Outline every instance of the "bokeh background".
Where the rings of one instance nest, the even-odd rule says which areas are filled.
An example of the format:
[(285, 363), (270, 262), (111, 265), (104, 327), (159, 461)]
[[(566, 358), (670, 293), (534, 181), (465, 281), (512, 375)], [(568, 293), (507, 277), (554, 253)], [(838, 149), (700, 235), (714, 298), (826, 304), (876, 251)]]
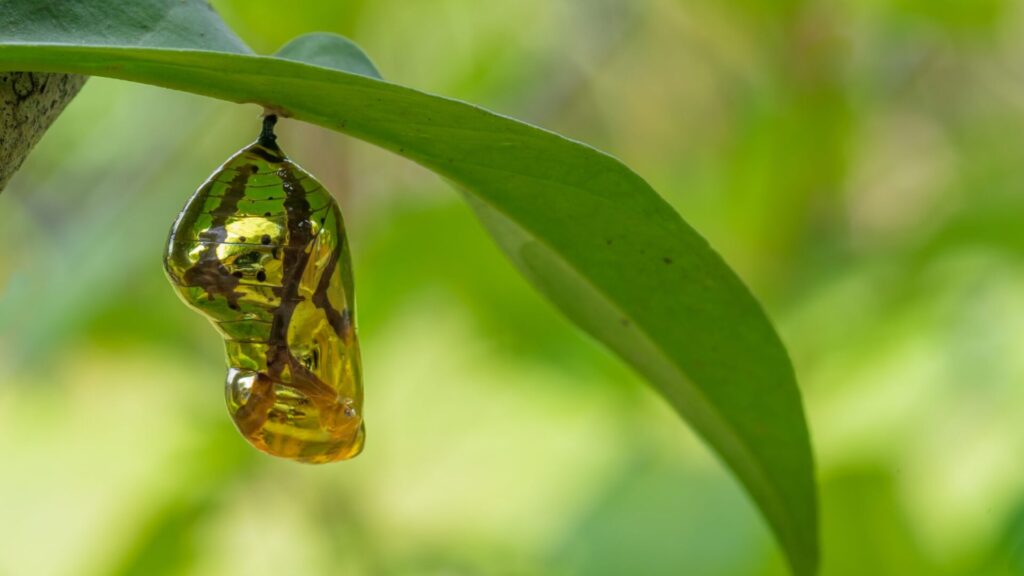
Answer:
[[(223, 351), (211, 327), (179, 303), (163, 276), (160, 253), (173, 217), (196, 186), (229, 155), (255, 137), (260, 109), (94, 77), (49, 132), (0, 200), (0, 575), (624, 575), (782, 575), (785, 566), (763, 522), (735, 482), (661, 399), (615, 358), (573, 328), (514, 272), (457, 195), (435, 176), (400, 158), (317, 127), (285, 121), (278, 132), (284, 149), (332, 189), (345, 211), (354, 252), (366, 380), (368, 449), (354, 461), (319, 468), (273, 460), (251, 449), (235, 431), (222, 403)], [(271, 0), (217, 0), (212, 3), (253, 49), (270, 53), (293, 36), (316, 29), (340, 32), (362, 44), (388, 79), (489, 107), (598, 146), (635, 168), (717, 247), (762, 300), (792, 351), (818, 455), (825, 575), (1005, 575), (1024, 573), (1024, 20), (1022, 4), (1006, 0), (729, 1), (709, 0), (519, 0), (515, 2), (371, 0), (282, 4)]]

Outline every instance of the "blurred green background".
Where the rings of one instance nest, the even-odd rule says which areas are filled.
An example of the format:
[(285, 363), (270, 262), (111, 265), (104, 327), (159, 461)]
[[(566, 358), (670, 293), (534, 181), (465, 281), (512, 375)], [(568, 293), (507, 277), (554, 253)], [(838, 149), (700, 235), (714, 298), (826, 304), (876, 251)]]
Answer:
[[(458, 195), (425, 170), (375, 148), (315, 127), (285, 120), (278, 131), (283, 148), (333, 190), (346, 214), (354, 256), (366, 380), (367, 450), (355, 461), (318, 468), (274, 460), (251, 449), (233, 428), (222, 399), (223, 351), (212, 327), (178, 302), (161, 271), (163, 243), (175, 213), (211, 170), (257, 135), (259, 108), (94, 77), (49, 132), (0, 200), (0, 575), (575, 575), (782, 575), (785, 566), (764, 524), (738, 486), (670, 409), (620, 362), (577, 331), (527, 286), (495, 248)], [(284, 4), (265, 0), (218, 0), (212, 3), (254, 50), (269, 53), (294, 36), (314, 29), (340, 32), (362, 44), (390, 80), (477, 103), (598, 146), (634, 167), (722, 252), (765, 304), (791, 350), (805, 399), (817, 454), (825, 575), (1024, 575), (1024, 167), (1024, 5), (1006, 0), (721, 1), (711, 0), (518, 0), (514, 2), (367, 0)]]

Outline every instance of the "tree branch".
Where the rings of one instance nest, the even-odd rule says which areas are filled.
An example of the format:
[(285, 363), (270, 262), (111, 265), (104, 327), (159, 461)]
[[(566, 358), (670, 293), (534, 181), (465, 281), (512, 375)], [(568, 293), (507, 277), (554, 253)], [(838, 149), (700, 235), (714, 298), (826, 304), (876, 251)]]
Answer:
[(86, 80), (87, 76), (50, 73), (26, 72), (0, 72), (0, 190), (1, 192), (30, 151), (71, 99), (75, 96)]

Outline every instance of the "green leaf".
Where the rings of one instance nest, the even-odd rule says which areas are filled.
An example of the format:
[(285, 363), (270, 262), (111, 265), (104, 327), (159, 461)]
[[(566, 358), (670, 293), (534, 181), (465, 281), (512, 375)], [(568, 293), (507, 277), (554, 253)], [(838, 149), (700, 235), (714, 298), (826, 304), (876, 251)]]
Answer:
[(337, 34), (325, 33), (309, 33), (292, 40), (275, 53), (276, 57), (315, 65), (381, 79), (381, 75), (367, 55), (352, 41)]
[[(818, 563), (816, 494), (810, 443), (794, 373), (784, 347), (763, 311), (739, 279), (705, 241), (642, 179), (613, 157), (560, 136), (470, 105), (360, 75), (284, 59), (246, 54), (232, 35), (217, 40), (210, 33), (225, 28), (203, 2), (167, 1), (165, 15), (151, 14), (154, 25), (146, 28), (140, 19), (115, 16), (123, 7), (96, 0), (65, 0), (59, 10), (37, 8), (34, 0), (9, 0), (2, 5), (0, 27), (11, 32), (0, 42), (0, 70), (37, 70), (98, 75), (167, 87), (231, 101), (261, 104), (289, 116), (349, 134), (395, 152), (434, 171), (461, 189), (483, 222), (522, 273), (575, 322), (634, 366), (683, 415), (740, 479), (773, 528), (797, 575), (814, 574)], [(317, 50), (293, 48), (292, 56), (324, 63)], [(165, 49), (187, 40), (195, 50)], [(149, 1), (138, 5), (153, 8), (161, 3)]]
[(175, 48), (251, 54), (252, 50), (227, 27), (208, 3), (202, 0), (135, 0), (113, 3), (96, 0), (70, 0), (58, 2), (40, 2), (32, 0), (0, 0), (0, 29), (3, 43), (60, 44), (103, 46), (133, 46), (155, 48)]

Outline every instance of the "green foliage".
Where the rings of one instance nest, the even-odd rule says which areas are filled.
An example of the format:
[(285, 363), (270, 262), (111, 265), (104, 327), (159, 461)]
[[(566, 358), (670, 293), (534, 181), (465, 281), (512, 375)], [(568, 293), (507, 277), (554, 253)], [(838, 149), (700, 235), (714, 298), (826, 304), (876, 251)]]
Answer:
[(365, 53), (355, 44), (346, 38), (334, 34), (324, 33), (311, 33), (299, 37), (289, 42), (274, 54), (275, 57), (301, 62), (380, 79), (381, 75)]
[(759, 305), (719, 256), (648, 184), (619, 161), (583, 144), (473, 106), (377, 80), (374, 66), (348, 41), (324, 34), (300, 38), (273, 57), (254, 56), (203, 2), (132, 2), (112, 13), (105, 2), (80, 0), (64, 3), (59, 14), (23, 0), (5, 3), (0, 27), (14, 32), (0, 40), (0, 69), (72, 72), (135, 81), (233, 101), (257, 103), (282, 114), (352, 135), (402, 155), (436, 172), (463, 192), (482, 222), (522, 274), (573, 321), (629, 362), (687, 419), (737, 475), (773, 527), (797, 574), (813, 574), (817, 565), (816, 505), (811, 449), (795, 378), (786, 351)]
[(208, 3), (196, 0), (173, 2), (165, 0), (137, 0), (121, 3), (114, 9), (107, 3), (95, 1), (74, 1), (57, 4), (33, 2), (26, 0), (8, 0), (3, 3), (0, 12), (0, 30), (4, 30), (4, 42), (25, 43), (107, 46), (131, 46), (176, 49), (202, 49), (251, 55), (252, 51), (223, 23)]

